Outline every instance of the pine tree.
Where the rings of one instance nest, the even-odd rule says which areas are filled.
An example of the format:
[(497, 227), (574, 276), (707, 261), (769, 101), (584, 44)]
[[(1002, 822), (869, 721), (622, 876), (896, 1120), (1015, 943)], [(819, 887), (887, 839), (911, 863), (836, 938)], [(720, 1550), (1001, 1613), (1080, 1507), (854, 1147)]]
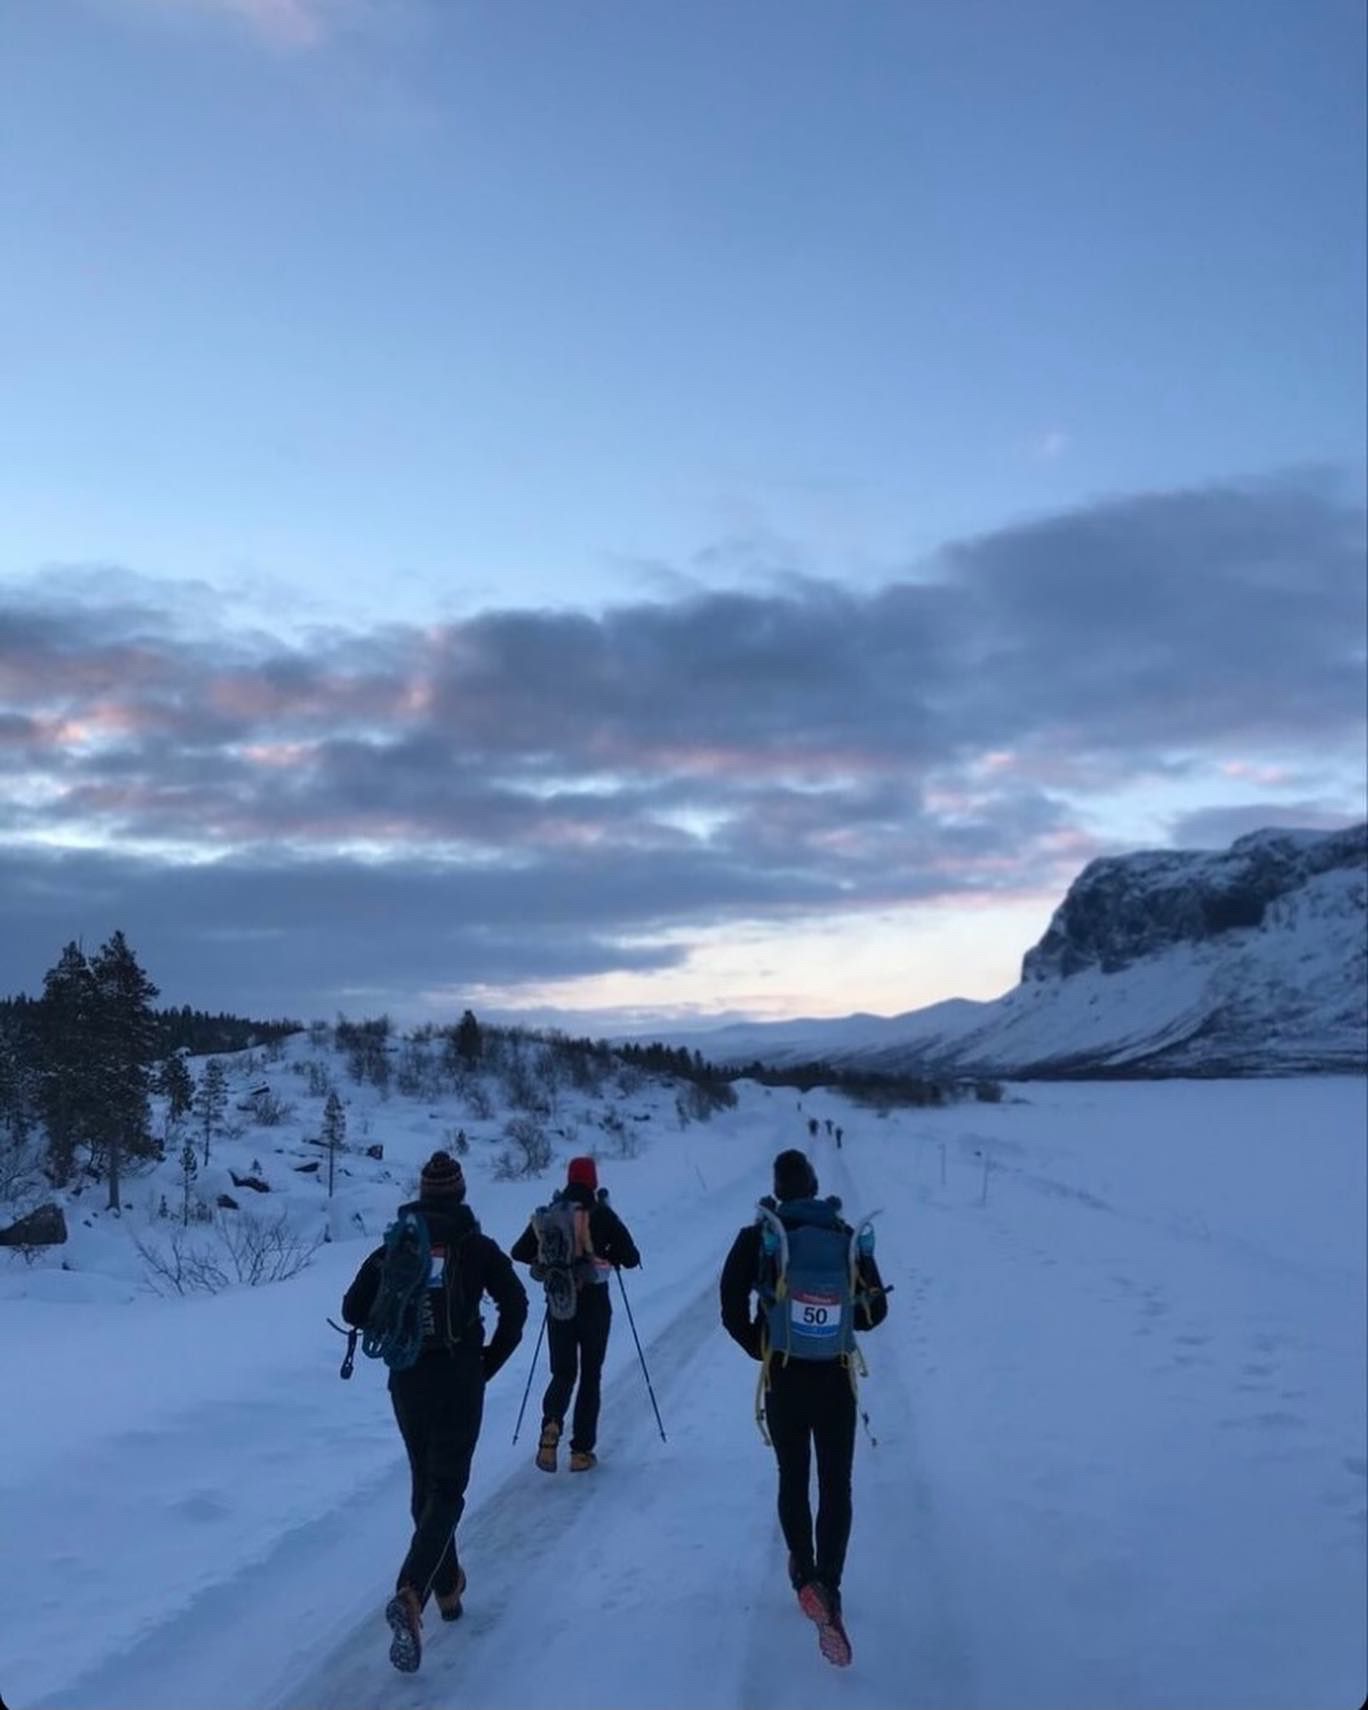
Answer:
[(457, 1052), (463, 1064), (468, 1068), (472, 1068), (481, 1060), (483, 1043), (480, 1027), (473, 1012), (467, 1008), (463, 1013), (455, 1035)]
[(96, 1001), (92, 970), (78, 942), (68, 942), (57, 964), (46, 973), (42, 998), (35, 1007), (35, 1044), (38, 1111), (48, 1138), (47, 1168), (54, 1185), (66, 1187), (75, 1169), (77, 1147), (91, 1140), (98, 1106), (98, 1087), (90, 1041)]
[(335, 1089), (329, 1092), (324, 1110), (321, 1139), (328, 1150), (328, 1192), (330, 1199), (334, 1192), (336, 1152), (345, 1144), (346, 1125), (345, 1114)]
[(16, 1146), (26, 1147), (36, 1112), (36, 1077), (28, 1016), (26, 1012), (21, 1020), (13, 1015), (0, 1016), (0, 1142), (7, 1138)]
[(222, 1063), (216, 1058), (211, 1058), (207, 1063), (195, 1094), (192, 1107), (201, 1126), (203, 1141), (203, 1164), (208, 1167), (211, 1141), (220, 1128), (227, 1103), (227, 1089), (226, 1076)]
[(183, 1184), (183, 1226), (188, 1227), (190, 1219), (191, 1190), (198, 1173), (198, 1163), (193, 1142), (187, 1137), (182, 1147), (179, 1160)]
[(192, 1107), (195, 1089), (194, 1082), (183, 1056), (177, 1052), (166, 1057), (161, 1064), (155, 1083), (155, 1090), (167, 1099), (167, 1115), (170, 1122), (175, 1123), (188, 1114)]
[(95, 997), (91, 1044), (100, 1097), (100, 1139), (107, 1167), (110, 1210), (120, 1211), (120, 1180), (123, 1164), (130, 1159), (155, 1155), (157, 1148), (151, 1132), (149, 1098), (150, 1068), (159, 1047), (159, 1023), (152, 1004), (159, 990), (142, 969), (121, 931), (115, 931), (90, 964)]

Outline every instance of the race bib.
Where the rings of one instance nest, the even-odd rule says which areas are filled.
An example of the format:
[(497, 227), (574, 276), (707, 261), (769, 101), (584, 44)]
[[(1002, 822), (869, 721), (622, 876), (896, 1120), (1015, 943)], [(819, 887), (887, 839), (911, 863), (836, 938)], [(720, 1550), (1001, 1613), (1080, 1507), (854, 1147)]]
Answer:
[(837, 1335), (840, 1329), (843, 1307), (840, 1298), (794, 1293), (791, 1297), (791, 1318), (794, 1329), (810, 1336)]

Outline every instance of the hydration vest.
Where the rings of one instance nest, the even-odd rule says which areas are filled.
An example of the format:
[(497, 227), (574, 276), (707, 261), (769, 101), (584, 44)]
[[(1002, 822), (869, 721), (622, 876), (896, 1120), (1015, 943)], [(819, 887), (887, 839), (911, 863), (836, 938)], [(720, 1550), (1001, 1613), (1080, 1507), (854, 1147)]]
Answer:
[(846, 1359), (855, 1352), (854, 1313), (858, 1290), (858, 1264), (861, 1253), (872, 1249), (872, 1232), (866, 1220), (852, 1230), (840, 1218), (835, 1201), (805, 1199), (784, 1202), (782, 1213), (763, 1202), (758, 1207), (761, 1236), (761, 1272), (758, 1289), (766, 1321), (767, 1353), (784, 1358), (819, 1361)]

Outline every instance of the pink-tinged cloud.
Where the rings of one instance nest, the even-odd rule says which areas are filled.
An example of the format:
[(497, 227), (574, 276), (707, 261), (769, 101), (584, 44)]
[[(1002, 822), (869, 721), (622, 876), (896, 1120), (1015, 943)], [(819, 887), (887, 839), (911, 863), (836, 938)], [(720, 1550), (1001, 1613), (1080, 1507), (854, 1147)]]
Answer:
[(174, 657), (147, 647), (125, 646), (93, 649), (85, 652), (21, 642), (12, 648), (5, 646), (5, 638), (0, 635), (0, 700), (25, 701), (37, 707), (52, 707), (76, 697), (85, 698), (161, 688), (179, 679), (182, 667)]
[(302, 766), (317, 755), (316, 746), (306, 743), (264, 742), (245, 745), (240, 751), (242, 757), (258, 767), (287, 770)]
[(930, 786), (923, 792), (922, 801), (925, 810), (936, 815), (957, 816), (968, 814), (981, 808), (985, 798), (981, 793), (971, 793), (938, 786)]
[(906, 765), (879, 754), (839, 747), (826, 748), (796, 739), (770, 739), (762, 735), (745, 744), (734, 743), (650, 741), (629, 730), (606, 732), (589, 745), (589, 752), (602, 765), (627, 771), (661, 772), (698, 779), (773, 780), (784, 776), (816, 782), (846, 784), (907, 771)]
[(1295, 782), (1294, 774), (1287, 768), (1274, 765), (1266, 765), (1237, 760), (1223, 763), (1219, 768), (1223, 775), (1234, 780), (1254, 783), (1263, 787), (1274, 788), (1288, 787)]
[(202, 692), (208, 705), (219, 717), (244, 722), (308, 728), (324, 727), (332, 735), (349, 725), (400, 724), (423, 717), (428, 703), (426, 696), (403, 676), (355, 675), (317, 668), (286, 656), (282, 662), (287, 667), (274, 673), (270, 666), (224, 673), (210, 679)]
[(1036, 839), (1037, 847), (1044, 853), (1073, 865), (1086, 863), (1106, 853), (1108, 847), (1101, 839), (1076, 827), (1063, 827), (1057, 830), (1045, 833)]
[(54, 742), (65, 747), (86, 746), (112, 738), (156, 731), (176, 731), (180, 718), (175, 710), (154, 704), (137, 706), (115, 702), (96, 702), (82, 708), (77, 714), (56, 720), (51, 727)]
[(322, 0), (161, 0), (161, 5), (177, 11), (194, 11), (227, 15), (241, 21), (263, 40), (279, 48), (300, 50), (318, 46), (326, 38), (330, 16), (337, 7)]

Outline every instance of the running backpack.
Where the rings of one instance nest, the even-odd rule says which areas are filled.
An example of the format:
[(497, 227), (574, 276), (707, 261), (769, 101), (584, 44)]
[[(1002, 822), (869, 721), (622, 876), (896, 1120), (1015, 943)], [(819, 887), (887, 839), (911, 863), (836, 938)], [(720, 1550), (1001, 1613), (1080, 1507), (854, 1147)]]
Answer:
[(762, 1254), (759, 1293), (766, 1320), (768, 1349), (786, 1358), (819, 1361), (848, 1358), (854, 1350), (854, 1310), (859, 1293), (858, 1267), (861, 1254), (872, 1251), (873, 1232), (866, 1218), (852, 1230), (842, 1222), (832, 1201), (807, 1200), (789, 1203), (783, 1219), (771, 1204), (758, 1205)]
[(454, 1314), (450, 1297), (453, 1279), (459, 1282), (459, 1248), (432, 1244), (426, 1219), (412, 1207), (404, 1207), (385, 1233), (380, 1277), (376, 1295), (362, 1332), (361, 1349), (366, 1356), (382, 1359), (392, 1372), (411, 1368), (425, 1348), (452, 1345), (459, 1339), (460, 1312)]
[(575, 1316), (579, 1287), (593, 1274), (592, 1247), (588, 1227), (589, 1213), (587, 1209), (557, 1196), (549, 1205), (536, 1209), (531, 1220), (538, 1246), (537, 1259), (530, 1268), (531, 1277), (544, 1283), (548, 1313), (552, 1319), (567, 1320)]

